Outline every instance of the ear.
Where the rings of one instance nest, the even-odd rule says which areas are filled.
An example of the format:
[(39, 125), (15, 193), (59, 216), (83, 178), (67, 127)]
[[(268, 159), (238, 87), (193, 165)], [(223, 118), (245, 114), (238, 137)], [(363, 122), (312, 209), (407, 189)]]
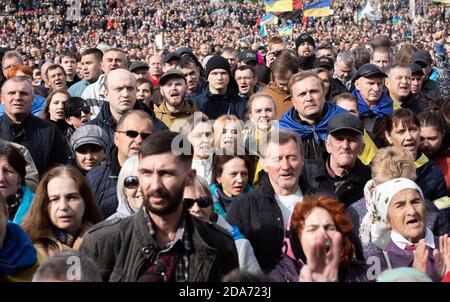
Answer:
[(355, 80), (355, 81), (354, 85), (355, 83), (355, 88), (358, 90), (360, 90), (360, 80), (359, 79)]
[(330, 155), (331, 153), (331, 146), (330, 139), (330, 135), (328, 135), (328, 137), (325, 141), (326, 152), (327, 151)]
[(120, 133), (116, 132), (114, 132), (114, 143), (117, 147), (118, 144), (118, 141)]
[(217, 183), (219, 184), (223, 183), (221, 181), (221, 176), (218, 176), (216, 179)]
[(196, 178), (196, 170), (194, 169), (190, 169), (187, 174), (187, 176), (185, 182), (185, 187), (187, 187), (191, 186), (194, 182)]
[(385, 78), (385, 83), (384, 83), (387, 89), (388, 88), (389, 89), (390, 82), (389, 77), (387, 78)]
[(385, 132), (385, 136), (387, 140), (389, 143), (390, 144), (392, 144), (392, 140), (388, 132), (386, 130)]

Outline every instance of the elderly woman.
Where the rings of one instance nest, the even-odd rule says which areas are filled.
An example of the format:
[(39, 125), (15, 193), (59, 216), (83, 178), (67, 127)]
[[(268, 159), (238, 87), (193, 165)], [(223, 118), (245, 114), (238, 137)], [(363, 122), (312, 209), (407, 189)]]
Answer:
[(121, 169), (118, 178), (117, 185), (117, 189), (118, 207), (116, 213), (106, 219), (108, 220), (116, 218), (123, 218), (134, 215), (138, 211), (142, 204), (143, 200), (142, 192), (139, 185), (138, 175), (138, 171), (139, 159), (137, 155), (131, 157), (126, 160)]
[(379, 259), (381, 272), (387, 268), (413, 267), (425, 273), (434, 281), (440, 281), (450, 268), (446, 264), (450, 258), (450, 240), (447, 234), (440, 237), (434, 237), (433, 233), (425, 224), (426, 209), (421, 188), (412, 180), (405, 178), (396, 178), (379, 185), (375, 188), (373, 199), (374, 206), (372, 213), (374, 220), (371, 229), (372, 240), (384, 250), (371, 254)]
[[(364, 198), (349, 206), (346, 210), (346, 214), (350, 216), (355, 227), (353, 231), (356, 238), (359, 238), (362, 245), (358, 247), (362, 251), (358, 251), (358, 258), (366, 258), (376, 250), (378, 249), (371, 237), (371, 227), (374, 217), (371, 215), (373, 206), (372, 200), (374, 191), (377, 186), (385, 182), (395, 178), (407, 178), (412, 180), (416, 180), (416, 170), (413, 157), (409, 151), (399, 147), (387, 147), (379, 150), (373, 159), (372, 164), (372, 179), (366, 183), (364, 190)], [(426, 226), (432, 230), (434, 234), (441, 235), (449, 232), (450, 228), (444, 216), (432, 202), (426, 200), (425, 203), (427, 213), (426, 222)]]
[(367, 268), (363, 262), (355, 259), (355, 248), (352, 238), (352, 232), (353, 226), (349, 217), (345, 215), (343, 204), (334, 199), (324, 195), (317, 195), (306, 199), (297, 204), (291, 218), (291, 236), (290, 240), (295, 260), (285, 254), (277, 267), (269, 275), (273, 281), (298, 281), (314, 282), (318, 281), (361, 282), (368, 281), (366, 274)]
[(249, 241), (242, 235), (237, 227), (233, 227), (222, 217), (215, 212), (213, 207), (212, 196), (209, 186), (205, 179), (198, 175), (191, 186), (185, 188), (184, 195), (184, 204), (189, 210), (190, 214), (206, 222), (216, 223), (228, 231), (233, 236), (238, 253), (240, 268), (242, 270), (257, 273), (261, 272), (261, 269), (257, 261), (252, 247)]
[(98, 205), (88, 183), (80, 172), (75, 168), (71, 166), (57, 165), (49, 170), (43, 177), (37, 189), (36, 196), (31, 208), (23, 222), (23, 229), (27, 232), (38, 252), (45, 256), (49, 257), (57, 255), (65, 251), (78, 250), (82, 242), (83, 236), (85, 232), (88, 228), (102, 220), (101, 213)]
[(394, 111), (392, 115), (387, 118), (385, 135), (386, 139), (390, 145), (404, 148), (412, 155), (415, 160), (417, 177), (416, 182), (421, 188), (424, 195), (425, 199), (433, 201), (442, 197), (447, 196), (447, 188), (444, 177), (439, 168), (422, 153), (418, 151), (420, 143), (420, 122), (410, 109), (401, 108)]

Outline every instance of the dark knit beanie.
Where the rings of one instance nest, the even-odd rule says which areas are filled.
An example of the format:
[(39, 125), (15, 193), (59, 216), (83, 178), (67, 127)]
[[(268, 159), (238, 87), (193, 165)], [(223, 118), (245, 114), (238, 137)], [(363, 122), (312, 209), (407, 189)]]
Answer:
[(215, 55), (208, 60), (206, 66), (206, 77), (208, 77), (210, 72), (215, 69), (223, 69), (227, 71), (230, 77), (231, 77), (231, 69), (229, 63), (226, 59), (221, 56), (219, 56)]
[(295, 41), (296, 49), (298, 49), (298, 48), (302, 43), (306, 42), (310, 43), (313, 47), (314, 49), (315, 47), (315, 42), (312, 36), (306, 33), (302, 33)]

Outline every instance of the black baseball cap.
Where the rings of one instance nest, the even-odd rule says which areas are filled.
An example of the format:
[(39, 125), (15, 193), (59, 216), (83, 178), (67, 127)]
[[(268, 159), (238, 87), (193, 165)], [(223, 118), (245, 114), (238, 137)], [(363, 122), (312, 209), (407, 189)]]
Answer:
[(330, 134), (334, 133), (341, 130), (350, 130), (358, 133), (359, 134), (363, 134), (364, 130), (363, 124), (362, 123), (360, 119), (356, 116), (350, 113), (342, 113), (335, 115), (329, 122), (327, 128), (327, 132)]
[(238, 60), (247, 63), (253, 61), (256, 63), (258, 62), (258, 57), (256, 53), (252, 50), (247, 49), (247, 50), (242, 51), (239, 55)]
[(381, 70), (377, 65), (369, 63), (366, 63), (359, 68), (354, 78), (354, 80), (356, 80), (362, 77), (368, 78), (372, 77), (377, 76), (385, 78), (387, 77), (386, 73)]
[(131, 72), (143, 69), (148, 70), (149, 70), (149, 66), (145, 63), (141, 61), (135, 61), (130, 65), (129, 70)]
[(318, 68), (322, 68), (326, 69), (330, 71), (333, 69), (334, 63), (333, 59), (332, 59), (328, 57), (320, 57), (316, 58), (313, 64), (313, 68), (315, 69)]
[(167, 63), (173, 60), (181, 60), (181, 56), (178, 53), (172, 52), (168, 53), (164, 56), (164, 63)]
[(414, 75), (419, 75), (423, 76), (424, 74), (422, 66), (418, 65), (420, 64), (415, 63), (411, 63), (407, 66), (411, 69), (411, 74)]
[(176, 69), (170, 69), (163, 74), (159, 81), (160, 86), (163, 86), (169, 79), (174, 78), (181, 78), (185, 80), (186, 80), (185, 76), (180, 70)]
[(412, 55), (411, 62), (412, 63), (417, 63), (422, 66), (424, 67), (429, 66), (432, 64), (432, 58), (429, 52), (428, 52), (424, 50), (418, 50)]

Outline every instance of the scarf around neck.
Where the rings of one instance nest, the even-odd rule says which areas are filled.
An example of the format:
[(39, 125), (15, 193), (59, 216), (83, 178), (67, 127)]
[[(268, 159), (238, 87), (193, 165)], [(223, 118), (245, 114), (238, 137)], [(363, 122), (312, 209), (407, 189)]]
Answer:
[(367, 104), (362, 96), (358, 90), (354, 88), (353, 93), (358, 99), (358, 106), (359, 116), (362, 117), (367, 115), (371, 112), (377, 117), (382, 117), (387, 116), (392, 114), (393, 110), (393, 103), (392, 99), (388, 96), (386, 92), (383, 92), (381, 96), (376, 105), (370, 108)]

